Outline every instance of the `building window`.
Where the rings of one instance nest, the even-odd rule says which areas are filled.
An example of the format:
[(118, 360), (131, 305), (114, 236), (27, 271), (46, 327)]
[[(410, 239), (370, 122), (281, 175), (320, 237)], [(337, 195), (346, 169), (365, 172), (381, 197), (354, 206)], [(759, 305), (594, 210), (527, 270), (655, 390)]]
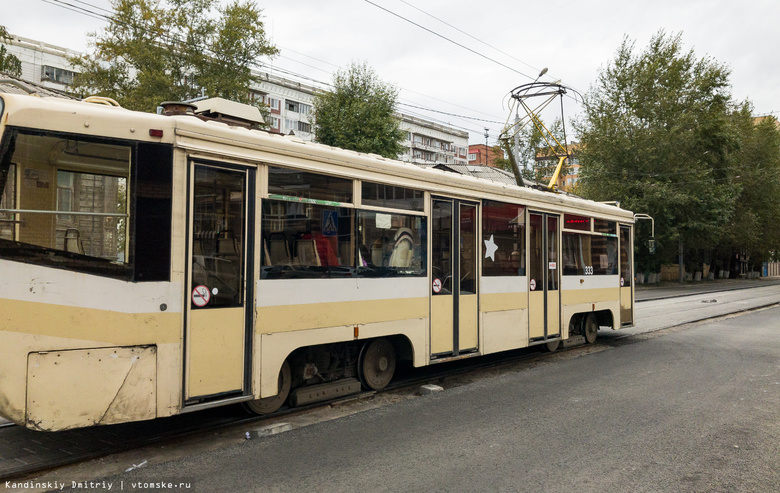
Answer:
[(272, 97), (268, 97), (266, 103), (269, 107), (269, 108), (273, 110), (280, 111), (280, 100)]
[(302, 132), (311, 133), (311, 124), (304, 122), (299, 121), (297, 127), (298, 131)]
[(74, 72), (59, 68), (47, 66), (42, 66), (42, 70), (41, 81), (50, 81), (62, 84), (69, 85), (73, 83)]
[(301, 106), (307, 106), (300, 103), (292, 100), (287, 100), (286, 103), (286, 109), (289, 111), (296, 112), (300, 112), (301, 110)]
[(468, 159), (469, 161), (473, 161), (477, 159), (477, 154), (475, 153), (469, 153), (468, 155)]
[(298, 121), (297, 120), (285, 119), (285, 130), (297, 130), (298, 125)]

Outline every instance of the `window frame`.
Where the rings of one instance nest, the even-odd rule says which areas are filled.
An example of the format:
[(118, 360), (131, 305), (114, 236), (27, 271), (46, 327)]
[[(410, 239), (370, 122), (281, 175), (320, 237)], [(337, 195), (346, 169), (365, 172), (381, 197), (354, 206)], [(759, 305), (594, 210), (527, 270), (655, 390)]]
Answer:
[[(0, 143), (0, 167), (15, 165), (16, 186), (19, 182), (19, 163), (12, 161), (11, 143), (21, 134), (32, 136), (60, 138), (92, 143), (127, 147), (130, 155), (126, 177), (127, 225), (125, 231), (125, 261), (121, 265), (106, 259), (18, 241), (0, 239), (0, 259), (45, 266), (133, 282), (170, 280), (171, 256), (173, 176), (173, 145), (163, 144), (24, 127), (7, 127)], [(145, 176), (150, 184), (154, 178), (158, 185), (160, 179), (169, 186), (163, 200), (168, 204), (149, 204), (141, 197), (140, 178)], [(160, 166), (158, 160), (151, 164), (148, 156), (150, 152), (159, 154), (160, 149), (164, 151), (167, 167)], [(139, 221), (139, 207), (151, 212), (153, 219), (144, 218)], [(147, 251), (151, 240), (162, 247), (152, 252)], [(17, 186), (14, 201), (18, 210), (20, 191)], [(157, 186), (148, 197), (160, 195)], [(57, 186), (53, 192), (56, 208), (57, 196)], [(9, 212), (15, 219), (21, 212)], [(75, 172), (67, 167), (63, 167), (62, 171)], [(139, 159), (139, 154), (144, 154), (145, 159)], [(45, 213), (58, 214), (56, 210)], [(55, 170), (59, 171), (61, 167), (55, 166)], [(114, 177), (119, 175), (104, 175)]]

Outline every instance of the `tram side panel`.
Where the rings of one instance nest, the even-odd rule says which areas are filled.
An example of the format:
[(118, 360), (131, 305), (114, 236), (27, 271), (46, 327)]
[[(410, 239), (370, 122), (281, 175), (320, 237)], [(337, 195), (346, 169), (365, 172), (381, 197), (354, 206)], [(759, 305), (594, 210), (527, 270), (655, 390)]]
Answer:
[(355, 340), (360, 340), (389, 335), (402, 335), (408, 340), (412, 349), (414, 367), (426, 364), (428, 329), (428, 278), (337, 279), (290, 279), (260, 280), (257, 284), (257, 313), (256, 336), (260, 343), (260, 374), (256, 376), (255, 388), (260, 390), (260, 397), (270, 397), (277, 393), (277, 377), (284, 360), (295, 350), (302, 347)]
[[(41, 430), (57, 430), (102, 424), (150, 419), (175, 413), (180, 405), (174, 395), (163, 390), (178, 387), (178, 373), (157, 372), (158, 362), (179, 360), (181, 332), (180, 284), (167, 282), (139, 284), (9, 261), (0, 261), (4, 275), (0, 287), (0, 311), (3, 315), (0, 345), (5, 348), (0, 375), (0, 413), (18, 424)], [(170, 309), (160, 311), (160, 304), (166, 304)]]

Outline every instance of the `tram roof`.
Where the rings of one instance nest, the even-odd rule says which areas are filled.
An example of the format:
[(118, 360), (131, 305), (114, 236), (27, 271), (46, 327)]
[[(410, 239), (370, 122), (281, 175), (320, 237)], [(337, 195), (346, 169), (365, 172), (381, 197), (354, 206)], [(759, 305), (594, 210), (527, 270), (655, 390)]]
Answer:
[[(626, 222), (633, 222), (633, 215), (630, 211), (568, 194), (547, 192), (517, 185), (429, 167), (425, 168), (373, 154), (366, 154), (305, 141), (295, 136), (290, 136), (232, 126), (217, 121), (204, 121), (189, 115), (167, 116), (129, 110), (121, 107), (57, 98), (0, 93), (5, 103), (5, 111), (0, 122), (6, 125), (128, 140), (169, 143), (206, 158), (210, 154), (233, 160), (259, 162), (296, 168), (312, 166), (311, 170), (343, 175), (352, 178), (380, 181), (376, 173), (391, 177), (394, 185), (429, 189), (432, 193), (475, 199), (489, 193), (491, 199), (512, 201), (540, 209), (585, 212)], [(162, 137), (153, 136), (149, 130), (162, 130)]]

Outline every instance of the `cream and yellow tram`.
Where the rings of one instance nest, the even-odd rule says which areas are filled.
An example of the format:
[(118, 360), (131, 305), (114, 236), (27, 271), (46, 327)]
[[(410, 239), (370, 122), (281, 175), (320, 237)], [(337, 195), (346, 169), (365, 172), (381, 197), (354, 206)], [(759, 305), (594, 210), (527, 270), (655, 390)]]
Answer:
[(381, 389), (391, 381), (397, 362), (408, 361), (415, 367), (541, 344), (553, 350), (561, 341), (594, 340), (599, 327), (619, 328), (633, 323), (632, 214), (619, 208), (565, 195), (500, 184), (311, 143), (187, 115), (165, 116), (134, 112), (110, 105), (0, 94), (0, 415), (34, 430), (54, 430), (149, 419), (238, 402), (259, 413), (370, 388)]

